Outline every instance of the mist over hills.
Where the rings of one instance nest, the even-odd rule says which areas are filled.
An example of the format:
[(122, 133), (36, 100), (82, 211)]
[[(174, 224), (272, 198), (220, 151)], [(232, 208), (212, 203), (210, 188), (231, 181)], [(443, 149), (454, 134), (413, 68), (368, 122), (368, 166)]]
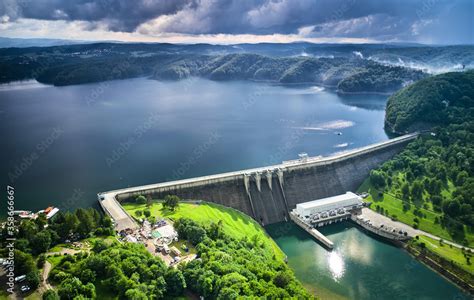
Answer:
[(440, 70), (458, 71), (470, 68), (474, 65), (474, 46), (448, 46), (438, 47), (414, 45), (370, 44), (314, 44), (303, 42), (299, 43), (279, 44), (266, 43), (256, 44), (221, 45), (200, 44), (110, 43), (81, 44), (44, 47), (6, 48), (0, 49), (0, 82), (9, 82), (18, 80), (35, 79), (42, 83), (58, 85), (78, 84), (136, 77), (147, 77), (159, 80), (178, 80), (194, 76), (217, 80), (248, 80), (267, 81), (286, 84), (313, 84), (322, 85), (336, 89), (340, 92), (351, 93), (367, 92), (390, 93)]

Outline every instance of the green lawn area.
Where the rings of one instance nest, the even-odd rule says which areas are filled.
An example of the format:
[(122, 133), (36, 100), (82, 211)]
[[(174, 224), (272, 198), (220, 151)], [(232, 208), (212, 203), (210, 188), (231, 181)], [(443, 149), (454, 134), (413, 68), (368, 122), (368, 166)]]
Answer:
[[(194, 246), (189, 242), (185, 240), (178, 240), (180, 241), (170, 243), (170, 246), (174, 246), (184, 254), (196, 254), (197, 252)], [(188, 252), (185, 252), (184, 248), (183, 250), (183, 245), (187, 245), (185, 246), (189, 249)]]
[[(360, 192), (369, 191), (369, 196), (363, 201), (372, 202), (371, 209), (375, 211), (377, 205), (387, 211), (391, 217), (396, 216), (399, 221), (412, 226), (415, 224), (414, 220), (416, 217), (419, 221), (418, 226), (419, 229), (440, 237), (444, 239), (462, 243), (462, 238), (451, 236), (448, 231), (435, 221), (436, 216), (438, 220), (442, 217), (441, 213), (421, 207), (417, 208), (426, 216), (422, 218), (418, 217), (414, 214), (416, 207), (413, 203), (409, 211), (403, 211), (403, 200), (396, 198), (393, 194), (383, 193), (383, 197), (379, 197), (377, 191), (371, 187), (369, 180), (366, 180), (358, 190)], [(470, 247), (474, 247), (474, 234), (466, 230), (465, 231), (465, 237)], [(432, 207), (430, 202), (429, 208)]]
[(422, 242), (425, 243), (426, 248), (432, 252), (450, 261), (454, 261), (458, 266), (474, 275), (474, 259), (470, 259), (473, 260), (469, 265), (461, 249), (454, 247), (450, 247), (450, 245), (445, 244), (440, 244), (440, 242), (431, 238), (424, 236), (420, 236), (418, 243)]
[(63, 255), (60, 255), (56, 256), (52, 255), (47, 257), (47, 261), (51, 263), (52, 267), (53, 268), (57, 266), (60, 262), (63, 257)]
[[(223, 229), (225, 233), (236, 238), (242, 238), (246, 236), (251, 239), (255, 234), (269, 246), (274, 249), (276, 256), (280, 258), (284, 258), (284, 254), (272, 239), (268, 235), (262, 227), (250, 217), (234, 209), (215, 204), (209, 203), (194, 204), (188, 203), (180, 203), (179, 208), (175, 211), (163, 210), (161, 202), (153, 202), (150, 208), (151, 215), (156, 217), (167, 218), (174, 220), (179, 218), (186, 217), (204, 225), (214, 222), (216, 223), (222, 220), (223, 224)], [(146, 204), (124, 203), (122, 205), (129, 214), (135, 217), (136, 210), (146, 210)]]

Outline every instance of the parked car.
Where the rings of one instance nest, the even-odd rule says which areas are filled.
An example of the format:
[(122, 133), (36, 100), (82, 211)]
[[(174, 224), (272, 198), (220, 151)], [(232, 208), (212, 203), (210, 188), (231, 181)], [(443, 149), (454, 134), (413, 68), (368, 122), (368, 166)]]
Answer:
[(26, 285), (22, 286), (21, 286), (20, 290), (23, 292), (26, 292), (30, 290), (30, 287)]

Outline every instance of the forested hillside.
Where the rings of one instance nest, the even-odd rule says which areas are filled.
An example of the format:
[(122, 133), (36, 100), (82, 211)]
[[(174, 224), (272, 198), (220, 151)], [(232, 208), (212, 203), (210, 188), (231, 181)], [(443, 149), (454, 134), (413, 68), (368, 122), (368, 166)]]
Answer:
[(290, 84), (316, 84), (332, 87), (344, 93), (361, 92), (371, 92), (390, 93), (412, 82), (428, 76), (422, 71), (386, 65), (369, 60), (351, 56), (331, 57), (316, 57), (298, 56), (278, 57), (249, 53), (227, 54), (198, 54), (192, 51), (179, 51), (179, 46), (165, 45), (155, 50), (151, 45), (124, 45), (95, 44), (40, 48), (0, 49), (0, 82), (8, 82), (18, 80), (35, 79), (43, 83), (57, 85), (68, 85), (144, 76), (160, 80), (178, 80), (193, 76), (207, 78), (213, 80), (251, 80), (266, 81)]
[(403, 132), (410, 129), (414, 129), (420, 126), (425, 127), (428, 125), (446, 125), (471, 120), (474, 101), (474, 70), (463, 72), (455, 72), (443, 74), (422, 80), (406, 88), (401, 90), (389, 98), (387, 105), (385, 124), (386, 128), (395, 132)]
[[(378, 169), (371, 172), (370, 179), (371, 187), (380, 192), (373, 195), (377, 208), (383, 208), (383, 212), (397, 218), (411, 225), (445, 238), (452, 239), (470, 246), (474, 245), (474, 235), (472, 231), (474, 227), (474, 149), (474, 71), (460, 73), (448, 73), (422, 80), (400, 91), (389, 99), (386, 115), (386, 126), (390, 129), (399, 132), (430, 125), (431, 129), (409, 145), (405, 150)], [(399, 202), (403, 203), (403, 212), (396, 211)]]

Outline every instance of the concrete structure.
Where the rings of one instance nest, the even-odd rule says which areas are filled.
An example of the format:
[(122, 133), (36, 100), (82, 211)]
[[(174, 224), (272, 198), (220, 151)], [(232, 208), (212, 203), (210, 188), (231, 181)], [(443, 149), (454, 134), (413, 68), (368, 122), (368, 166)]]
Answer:
[(290, 216), (291, 220), (297, 224), (300, 227), (312, 236), (323, 245), (329, 249), (333, 249), (334, 243), (326, 237), (315, 228), (312, 226), (304, 222), (292, 212), (291, 211)]
[(334, 212), (337, 214), (340, 209), (349, 210), (356, 207), (362, 205), (362, 198), (355, 194), (351, 192), (347, 192), (344, 194), (334, 196), (302, 203), (296, 205), (295, 213), (302, 218), (306, 218), (312, 215), (317, 215), (326, 212)]
[(99, 200), (107, 212), (117, 212), (122, 224), (125, 216), (111, 199), (122, 201), (132, 199), (139, 195), (150, 195), (155, 198), (163, 198), (167, 195), (176, 195), (183, 199), (204, 200), (217, 203), (237, 209), (251, 216), (263, 225), (288, 220), (288, 213), (300, 203), (344, 193), (350, 190), (356, 190), (368, 175), (371, 169), (375, 168), (401, 150), (407, 143), (416, 138), (417, 133), (403, 136), (383, 142), (326, 157), (305, 157), (301, 159), (286, 162), (276, 165), (200, 177), (115, 190), (99, 194)]
[(114, 195), (105, 193), (98, 196), (99, 198), (99, 202), (102, 208), (112, 219), (115, 223), (115, 227), (117, 231), (121, 231), (128, 228), (133, 229), (137, 229), (139, 226), (134, 220), (123, 208), (117, 201)]

